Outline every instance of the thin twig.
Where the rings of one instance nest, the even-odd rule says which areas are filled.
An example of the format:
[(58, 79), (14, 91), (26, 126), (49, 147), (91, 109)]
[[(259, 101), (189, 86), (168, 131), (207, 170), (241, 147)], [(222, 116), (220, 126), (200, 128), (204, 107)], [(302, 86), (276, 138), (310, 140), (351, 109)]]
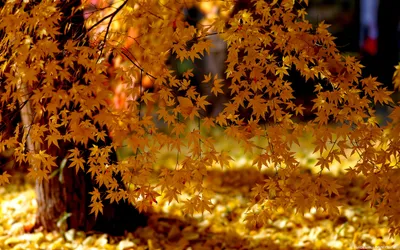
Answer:
[(100, 54), (98, 58), (98, 60), (100, 59), (103, 53), (104, 48), (106, 44), (107, 37), (110, 29), (111, 24), (115, 16), (121, 11), (123, 7), (127, 4), (128, 0), (125, 1), (111, 14), (109, 23), (108, 23), (104, 37), (102, 46), (100, 50)]
[[(130, 55), (128, 55), (123, 51), (120, 52), (133, 64), (133, 65), (139, 69), (139, 70), (143, 71), (145, 70), (141, 67), (128, 56)], [(154, 79), (158, 79), (156, 77), (146, 72), (145, 73), (146, 75)]]

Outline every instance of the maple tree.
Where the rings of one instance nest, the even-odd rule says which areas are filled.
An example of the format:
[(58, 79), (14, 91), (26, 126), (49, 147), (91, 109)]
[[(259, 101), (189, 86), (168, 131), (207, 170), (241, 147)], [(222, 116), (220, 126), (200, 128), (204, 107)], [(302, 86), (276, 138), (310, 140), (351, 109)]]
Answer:
[[(302, 214), (313, 207), (320, 207), (333, 214), (339, 213), (339, 201), (333, 198), (341, 187), (325, 175), (310, 176), (303, 173), (292, 146), (296, 144), (300, 146), (299, 138), (305, 134), (312, 134), (314, 151), (320, 155), (315, 166), (322, 171), (334, 163), (357, 153), (359, 161), (347, 170), (348, 177), (365, 176), (367, 199), (381, 217), (388, 216), (393, 235), (399, 233), (400, 223), (398, 171), (400, 154), (400, 107), (390, 97), (391, 93), (373, 77), (361, 78), (362, 65), (353, 57), (340, 54), (324, 21), (314, 26), (305, 19), (307, 0), (241, 1), (251, 5), (232, 13), (235, 1), (215, 2), (222, 14), (194, 27), (185, 22), (183, 9), (202, 2), (158, 1), (118, 1), (89, 16), (85, 30), (82, 19), (76, 20), (86, 3), (76, 5), (77, 1), (48, 1), (7, 2), (1, 11), (0, 33), (1, 101), (1, 122), (20, 111), (22, 120), (13, 133), (1, 133), (0, 151), (14, 147), (14, 157), (18, 163), (29, 163), (29, 175), (37, 180), (39, 186), (51, 188), (52, 172), (64, 173), (69, 168), (68, 181), (91, 183), (90, 198), (90, 212), (97, 217), (105, 212), (105, 203), (128, 203), (143, 212), (159, 199), (182, 202), (185, 213), (190, 215), (211, 211), (213, 190), (204, 181), (208, 169), (213, 166), (228, 167), (233, 160), (229, 152), (216, 148), (210, 129), (216, 127), (223, 128), (226, 137), (232, 138), (253, 157), (253, 165), (261, 169), (267, 167), (276, 169), (276, 176), (253, 188), (254, 199), (249, 206), (248, 220), (254, 224), (267, 222), (269, 211), (280, 208), (294, 208)], [(205, 74), (202, 84), (210, 85), (211, 96), (229, 95), (225, 108), (215, 117), (205, 115), (206, 107), (214, 103), (191, 84), (193, 74), (190, 68), (183, 75), (172, 71), (167, 63), (169, 56), (192, 61), (208, 53), (212, 44), (208, 37), (218, 35), (228, 44), (225, 76)], [(293, 68), (306, 80), (314, 83), (316, 97), (312, 109), (316, 118), (304, 123), (295, 122), (294, 116), (303, 116), (304, 106), (296, 104), (289, 76)], [(123, 92), (127, 98), (124, 108), (119, 108), (112, 104), (106, 58), (111, 55), (124, 62), (114, 71), (114, 79), (124, 82)], [(378, 125), (374, 109), (374, 104), (383, 104), (391, 107), (390, 122), (384, 126)], [(162, 149), (176, 153), (176, 166), (156, 166), (157, 159)], [(120, 147), (129, 147), (133, 153), (126, 159), (118, 161), (113, 156)], [(400, 66), (397, 66), (393, 82), (396, 90), (400, 89)], [(167, 129), (159, 129), (152, 116), (166, 124)], [(151, 82), (154, 92), (144, 89), (144, 80)], [(0, 184), (7, 182), (10, 175), (2, 173)], [(190, 193), (189, 198), (183, 200), (181, 194)]]
[[(21, 114), (22, 123), (16, 127), (15, 138), (19, 138), (19, 131), (23, 131), (22, 148), (18, 149), (11, 146), (10, 141), (3, 141), (2, 149), (10, 148), (28, 154), (23, 157), (16, 157), (16, 162), (20, 164), (26, 162), (31, 166), (28, 175), (38, 180), (36, 185), (38, 208), (36, 226), (49, 231), (64, 228), (63, 221), (68, 220), (68, 227), (87, 231), (96, 230), (117, 234), (121, 234), (125, 229), (129, 230), (143, 223), (143, 219), (134, 207), (127, 203), (111, 204), (106, 202), (102, 207), (104, 214), (95, 220), (95, 216), (90, 215), (90, 193), (93, 189), (94, 182), (86, 172), (76, 170), (83, 167), (81, 158), (76, 158), (74, 148), (82, 157), (89, 157), (90, 151), (85, 150), (87, 143), (92, 143), (92, 138), (82, 138), (78, 136), (72, 139), (86, 143), (77, 145), (69, 140), (61, 141), (61, 134), (66, 132), (66, 125), (54, 123), (50, 130), (43, 125), (47, 123), (49, 119), (55, 119), (53, 115), (76, 110), (75, 115), (79, 108), (72, 103), (59, 103), (65, 96), (67, 90), (74, 90), (80, 83), (84, 84), (84, 77), (91, 70), (81, 64), (77, 64), (71, 59), (81, 52), (77, 50), (67, 56), (66, 52), (58, 49), (64, 47), (73, 50), (74, 38), (81, 36), (78, 43), (88, 50), (89, 40), (84, 37), (86, 32), (81, 8), (81, 1), (69, 1), (49, 4), (36, 2), (22, 3), (8, 3), (2, 9), (2, 23), (13, 22), (17, 19), (21, 21), (14, 31), (7, 30), (1, 27), (3, 41), (2, 48), (2, 58), (13, 58), (13, 51), (4, 47), (9, 38), (13, 39), (12, 32), (27, 32), (23, 37), (25, 42), (21, 45), (17, 40), (15, 46), (22, 48), (39, 52), (39, 55), (25, 51), (30, 58), (23, 58), (15, 64), (8, 63), (2, 64), (2, 83), (6, 81), (3, 73), (8, 74), (17, 69), (23, 70), (23, 77), (33, 78), (37, 80), (36, 85), (25, 85), (22, 79), (17, 79), (17, 88), (25, 94), (19, 93), (15, 100), (16, 107), (10, 109), (9, 102), (3, 99), (2, 112), (3, 123), (9, 121)], [(101, 146), (109, 145), (110, 139), (104, 137), (105, 130), (97, 132), (96, 137), (105, 141), (95, 144)], [(57, 100), (51, 105), (47, 91), (58, 91)], [(11, 128), (2, 123), (2, 135), (5, 139), (10, 133)], [(2, 97), (6, 99), (7, 92), (12, 85), (2, 84)], [(110, 152), (108, 156), (110, 160), (117, 161), (116, 152)], [(9, 174), (4, 173), (2, 177), (2, 183), (8, 181)], [(71, 124), (72, 128), (84, 132), (78, 124)], [(57, 60), (64, 60), (65, 64), (64, 72)], [(94, 124), (92, 118), (87, 115), (85, 122)], [(72, 162), (69, 166), (74, 168), (64, 167), (70, 157)], [(36, 36), (36, 30), (40, 30), (45, 33)], [(51, 25), (56, 22), (60, 24), (53, 29)], [(38, 89), (38, 83), (43, 84), (43, 90)], [(14, 56), (20, 55), (21, 51), (16, 50)], [(42, 73), (43, 68), (48, 75)], [(59, 108), (65, 110), (58, 113)], [(57, 31), (63, 29), (63, 34)], [(80, 58), (85, 60), (85, 54)], [(88, 52), (84, 49), (83, 54)]]

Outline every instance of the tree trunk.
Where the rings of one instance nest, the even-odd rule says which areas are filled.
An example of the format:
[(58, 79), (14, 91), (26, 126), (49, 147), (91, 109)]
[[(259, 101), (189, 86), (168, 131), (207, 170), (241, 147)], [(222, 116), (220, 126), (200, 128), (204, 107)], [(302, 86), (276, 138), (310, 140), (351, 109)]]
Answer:
[(384, 0), (380, 0), (379, 4), (378, 13), (378, 28), (379, 32), (378, 39), (378, 56), (377, 54), (379, 64), (375, 66), (377, 66), (377, 72), (378, 80), (384, 84), (391, 90), (393, 90), (392, 78), (395, 70), (394, 66), (398, 65), (399, 59), (399, 42), (398, 27), (400, 19), (400, 1)]
[[(66, 229), (72, 228), (85, 231), (99, 231), (115, 235), (120, 235), (127, 231), (132, 231), (138, 226), (144, 225), (146, 221), (144, 216), (137, 211), (134, 206), (123, 202), (109, 204), (107, 200), (104, 200), (103, 214), (99, 214), (96, 220), (90, 212), (90, 196), (89, 192), (93, 191), (95, 183), (87, 172), (79, 171), (76, 175), (75, 168), (61, 167), (62, 161), (70, 149), (76, 146), (67, 144), (65, 145), (60, 145), (60, 149), (53, 146), (46, 149), (47, 153), (57, 157), (57, 164), (62, 171), (48, 181), (37, 182), (36, 187), (37, 201), (38, 207), (35, 228), (39, 227), (47, 231), (58, 230), (61, 220), (66, 218)], [(76, 12), (71, 18), (71, 9), (80, 5), (80, 0), (71, 0), (69, 1), (60, 1), (61, 11), (63, 15), (60, 21), (61, 26), (60, 31), (65, 30), (66, 25), (71, 25), (69, 31), (65, 34), (59, 36), (60, 48), (68, 41), (85, 33), (83, 11)], [(116, 153), (113, 151), (112, 162), (117, 160)], [(79, 149), (83, 151), (89, 151), (82, 147)]]
[[(97, 220), (90, 212), (89, 203), (90, 205), (90, 197), (89, 192), (93, 191), (94, 183), (89, 174), (80, 171), (76, 174), (74, 168), (69, 168), (65, 167), (60, 175), (59, 173), (48, 181), (37, 182), (36, 187), (37, 201), (38, 207), (35, 227), (40, 227), (47, 231), (59, 230), (62, 219), (67, 217), (65, 226), (69, 229), (72, 228), (88, 232), (93, 231), (102, 232), (114, 235), (121, 235), (126, 231), (133, 231), (136, 227), (145, 225), (146, 221), (145, 216), (139, 213), (134, 206), (123, 202), (109, 204), (107, 200), (103, 201), (104, 204), (103, 213), (98, 215)], [(56, 155), (60, 156), (63, 155), (62, 148)]]

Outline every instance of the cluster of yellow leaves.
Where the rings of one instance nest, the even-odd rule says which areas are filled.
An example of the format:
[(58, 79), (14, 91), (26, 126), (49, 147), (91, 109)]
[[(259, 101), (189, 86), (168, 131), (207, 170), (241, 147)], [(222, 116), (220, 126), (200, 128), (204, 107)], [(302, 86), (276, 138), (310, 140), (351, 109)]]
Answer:
[[(337, 214), (337, 205), (330, 197), (338, 194), (339, 185), (322, 175), (314, 178), (299, 173), (299, 162), (292, 149), (293, 143), (299, 145), (299, 137), (306, 133), (313, 134), (315, 150), (320, 156), (315, 166), (323, 170), (351, 154), (358, 154), (361, 160), (348, 171), (349, 177), (364, 174), (367, 178), (367, 193), (372, 205), (376, 205), (381, 216), (388, 216), (395, 233), (400, 233), (398, 193), (400, 189), (396, 170), (400, 165), (400, 109), (390, 98), (391, 93), (372, 77), (361, 79), (362, 65), (353, 57), (341, 55), (335, 46), (334, 39), (327, 30), (328, 25), (322, 22), (315, 28), (305, 18), (305, 9), (296, 9), (294, 0), (252, 1), (251, 9), (240, 11), (230, 18), (210, 19), (210, 25), (189, 26), (184, 20), (182, 9), (189, 6), (179, 1), (120, 1), (106, 11), (94, 14), (89, 18), (88, 27), (104, 27), (88, 29), (98, 41), (88, 46), (79, 40), (70, 39), (59, 44), (64, 30), (60, 30), (60, 3), (48, 0), (40, 2), (28, 11), (24, 11), (24, 5), (6, 4), (1, 11), (0, 30), (2, 38), (0, 42), (1, 94), (1, 117), (17, 112), (25, 105), (29, 106), (32, 116), (29, 123), (17, 128), (14, 135), (2, 139), (0, 149), (15, 148), (15, 157), (20, 162), (27, 162), (31, 165), (29, 175), (40, 180), (47, 178), (64, 156), (70, 160), (68, 166), (89, 173), (99, 186), (107, 189), (107, 199), (114, 203), (125, 199), (144, 211), (161, 196), (169, 201), (180, 201), (180, 194), (187, 192), (194, 195), (184, 203), (186, 213), (210, 211), (212, 193), (203, 182), (208, 168), (214, 165), (227, 166), (232, 159), (228, 152), (216, 149), (213, 138), (203, 131), (217, 126), (223, 128), (226, 136), (233, 138), (254, 157), (253, 165), (259, 167), (274, 167), (279, 175), (279, 181), (268, 180), (254, 190), (254, 200), (249, 207), (263, 206), (251, 218), (265, 223), (269, 209), (295, 207), (301, 214), (315, 205)], [(207, 105), (212, 105), (211, 100), (191, 84), (192, 70), (188, 70), (181, 76), (171, 70), (166, 62), (170, 54), (181, 60), (194, 60), (209, 52), (212, 40), (208, 39), (211, 31), (220, 35), (228, 45), (225, 76), (206, 74), (202, 83), (210, 86), (212, 96), (226, 95), (230, 97), (223, 111), (213, 118), (204, 115)], [(138, 97), (129, 101), (126, 110), (116, 110), (109, 102), (111, 93), (107, 85), (107, 66), (103, 57), (112, 53), (129, 62), (117, 70), (116, 77), (123, 79), (138, 79), (136, 83), (127, 80), (127, 96)], [(305, 124), (295, 122), (294, 116), (303, 116), (304, 107), (295, 103), (295, 98), (288, 74), (295, 68), (304, 79), (314, 82), (316, 97), (312, 109), (317, 117)], [(374, 104), (392, 105), (391, 121), (384, 129), (377, 125), (373, 108)], [(159, 153), (164, 148), (178, 155), (174, 170), (167, 166), (159, 171), (154, 167)], [(110, 162), (110, 154), (121, 146), (129, 147), (134, 155), (120, 162)], [(103, 209), (101, 192), (95, 189), (92, 193), (91, 212), (97, 215)], [(158, 129), (151, 115), (142, 112), (144, 106), (152, 106), (158, 120), (167, 126), (166, 130)], [(141, 80), (145, 74), (153, 80), (155, 92), (142, 91)], [(222, 13), (230, 12), (234, 3), (227, 1), (219, 5)], [(133, 46), (125, 48), (122, 41), (133, 39)], [(53, 154), (55, 148), (66, 150), (63, 156)], [(393, 82), (399, 87), (399, 66)], [(101, 146), (110, 135), (113, 141), (111, 145)], [(128, 32), (130, 27), (136, 27), (135, 38)], [(8, 181), (8, 175), (3, 173), (0, 184)], [(263, 144), (256, 144), (257, 137), (265, 139)], [(82, 147), (90, 153), (79, 152)], [(197, 127), (188, 126), (195, 122)]]
[(9, 183), (9, 178), (12, 176), (6, 173), (8, 172), (6, 170), (4, 173), (0, 175), (0, 185), (3, 185)]

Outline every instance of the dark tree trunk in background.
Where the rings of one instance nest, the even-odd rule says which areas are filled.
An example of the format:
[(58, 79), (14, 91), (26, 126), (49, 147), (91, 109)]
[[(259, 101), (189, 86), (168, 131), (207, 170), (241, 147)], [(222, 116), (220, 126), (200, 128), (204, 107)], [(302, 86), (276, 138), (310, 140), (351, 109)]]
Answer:
[[(302, 105), (305, 109), (303, 116), (298, 116), (297, 118), (302, 121), (307, 121), (315, 118), (315, 114), (311, 111), (313, 104), (312, 100), (316, 98), (316, 94), (314, 92), (316, 81), (314, 80), (310, 80), (306, 81), (301, 75), (298, 69), (294, 65), (288, 70), (289, 74), (283, 78), (284, 80), (290, 82), (293, 90), (294, 100), (296, 105)], [(253, 1), (249, 0), (237, 0), (229, 17), (233, 17), (242, 10), (246, 10), (252, 13), (254, 19), (261, 19), (261, 16), (255, 12), (256, 8)], [(273, 50), (276, 44), (270, 45), (263, 49), (273, 51), (274, 55), (280, 57), (283, 55), (281, 50)], [(245, 121), (249, 119), (248, 112), (240, 107), (240, 117), (245, 119)], [(297, 3), (296, 3), (292, 11), (294, 14), (299, 9), (305, 7)], [(272, 0), (265, 0), (265, 2), (272, 3)], [(272, 27), (264, 27), (265, 31)], [(276, 77), (272, 75), (270, 79), (274, 79)], [(229, 95), (227, 99), (232, 99)], [(268, 123), (268, 120), (264, 121)]]
[[(38, 208), (35, 227), (43, 229), (47, 231), (58, 230), (57, 222), (67, 214), (69, 214), (67, 221), (67, 228), (73, 228), (85, 231), (98, 231), (116, 235), (120, 235), (127, 231), (132, 231), (138, 226), (144, 225), (146, 221), (144, 216), (140, 214), (133, 206), (123, 202), (109, 204), (107, 200), (103, 200), (103, 214), (98, 214), (97, 221), (92, 213), (90, 216), (90, 196), (89, 192), (93, 191), (95, 184), (90, 175), (82, 171), (76, 173), (74, 168), (68, 168), (68, 164), (62, 169), (62, 173), (59, 173), (47, 182), (36, 183), (36, 188)], [(58, 40), (60, 44), (59, 48), (62, 48), (67, 41), (73, 38), (80, 37), (80, 35), (85, 33), (83, 12), (78, 12), (70, 19), (71, 9), (80, 5), (80, 0), (71, 0), (67, 1), (60, 1), (60, 7), (63, 15), (60, 21), (61, 26), (60, 31), (63, 32), (66, 25), (71, 24), (71, 29), (65, 34), (59, 36)], [(49, 154), (57, 157), (57, 163), (60, 168), (62, 160), (67, 156), (68, 150), (76, 146), (69, 144), (60, 145), (60, 149), (53, 146), (46, 149)], [(79, 148), (84, 156), (89, 156), (88, 150), (83, 147)], [(110, 160), (115, 162), (117, 159), (116, 154), (114, 151)], [(92, 145), (89, 141), (88, 146)], [(98, 145), (99, 147), (107, 145), (103, 145)]]
[(377, 67), (378, 73), (378, 79), (387, 86), (390, 86), (389, 89), (393, 89), (392, 78), (395, 70), (394, 66), (398, 64), (399, 60), (399, 44), (398, 27), (400, 19), (400, 0), (380, 0), (379, 4), (378, 17), (378, 28), (379, 32), (378, 39), (378, 63)]

